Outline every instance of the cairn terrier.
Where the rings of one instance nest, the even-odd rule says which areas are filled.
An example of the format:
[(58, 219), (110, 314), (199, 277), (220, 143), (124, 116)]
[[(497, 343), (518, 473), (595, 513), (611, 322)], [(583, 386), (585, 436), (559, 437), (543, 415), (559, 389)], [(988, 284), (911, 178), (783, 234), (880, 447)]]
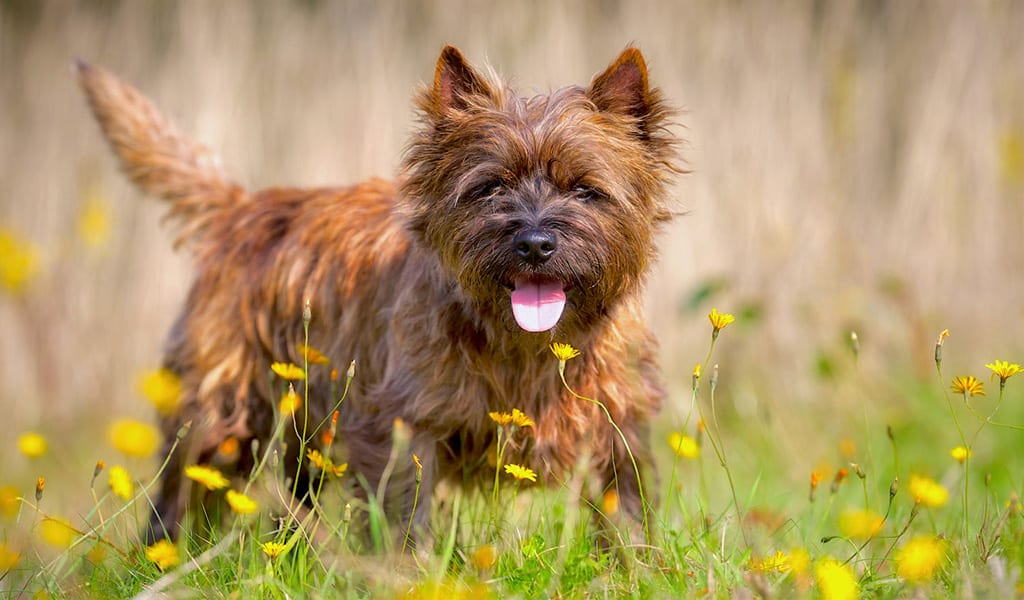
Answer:
[[(641, 288), (656, 254), (655, 235), (670, 218), (669, 188), (678, 167), (669, 106), (650, 82), (642, 53), (629, 47), (587, 86), (570, 86), (532, 97), (521, 97), (489, 71), (473, 68), (455, 47), (447, 46), (438, 59), (433, 81), (415, 95), (419, 119), (396, 181), (373, 179), (349, 187), (269, 189), (251, 193), (232, 180), (207, 149), (183, 136), (144, 96), (102, 69), (78, 62), (78, 76), (95, 116), (127, 175), (144, 191), (164, 199), (195, 262), (196, 278), (166, 344), (163, 365), (181, 377), (183, 396), (175, 414), (162, 417), (166, 465), (149, 527), (150, 539), (176, 535), (197, 494), (182, 473), (187, 465), (215, 462), (234, 477), (249, 477), (261, 452), (272, 443), (282, 388), (271, 384), (271, 363), (304, 364), (312, 346), (343, 373), (352, 360), (357, 366), (333, 436), (325, 435), (339, 400), (329, 367), (313, 364), (297, 395), (310, 401), (292, 415), (280, 461), (301, 500), (312, 494), (305, 448), (348, 462), (357, 497), (378, 502), (395, 528), (426, 534), (432, 490), (443, 480), (466, 486), (495, 480), (498, 427), (509, 435), (500, 460), (533, 469), (539, 485), (565, 485), (577, 465), (587, 465), (587, 492), (605, 526), (624, 524), (633, 532), (646, 521), (652, 489), (644, 484), (650, 465), (649, 424), (664, 396), (656, 361), (656, 343), (642, 316)], [(566, 388), (550, 348), (553, 342), (572, 344), (581, 354), (563, 363)], [(239, 442), (241, 451), (226, 459), (217, 453), (225, 439)], [(515, 408), (534, 422), (498, 425)], [(395, 457), (395, 427), (401, 428), (401, 454)]]

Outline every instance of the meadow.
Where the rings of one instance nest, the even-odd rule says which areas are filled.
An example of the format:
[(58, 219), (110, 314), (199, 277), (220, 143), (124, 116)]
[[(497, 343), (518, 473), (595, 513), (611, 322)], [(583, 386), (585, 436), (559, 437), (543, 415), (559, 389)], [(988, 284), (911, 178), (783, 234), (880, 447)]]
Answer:
[[(1024, 243), (1024, 46), (1019, 43), (1024, 7), (1015, 3), (595, 2), (356, 2), (165, 3), (86, 1), (0, 3), (0, 407), (0, 597), (779, 597), (841, 598), (1020, 597), (1024, 552), (1024, 376), (1016, 377), (1024, 350)], [(159, 371), (161, 344), (191, 281), (188, 253), (176, 253), (158, 202), (141, 198), (118, 172), (69, 73), (74, 56), (106, 66), (145, 92), (185, 129), (220, 153), (228, 170), (252, 188), (278, 184), (334, 184), (394, 173), (414, 118), (408, 98), (430, 76), (441, 45), (455, 43), (475, 62), (487, 61), (525, 92), (588, 80), (630, 42), (644, 50), (654, 83), (681, 108), (679, 128), (690, 173), (678, 182), (679, 216), (660, 239), (661, 258), (648, 284), (648, 318), (659, 337), (670, 398), (652, 435), (657, 457), (648, 546), (612, 533), (608, 549), (598, 548), (582, 474), (550, 493), (519, 490), (529, 473), (495, 462), (495, 489), (477, 493), (441, 492), (431, 518), (433, 545), (413, 553), (365, 551), (348, 528), (360, 511), (345, 496), (351, 475), (325, 455), (306, 457), (322, 483), (315, 515), (293, 510), (271, 448), (259, 450), (261, 471), (213, 491), (219, 527), (197, 527), (175, 546), (146, 547), (137, 536), (159, 463), (149, 425), (177, 399), (174, 379)], [(280, 373), (267, 373), (267, 383), (281, 388), (280, 427), (290, 426), (289, 407), (302, 406), (302, 379), (291, 397)], [(530, 435), (527, 422), (496, 414), (503, 435)], [(348, 366), (309, 362), (296, 369), (338, 369), (337, 396), (343, 397)], [(403, 453), (401, 427), (395, 434), (395, 460), (414, 460)], [(614, 496), (595, 500), (600, 511), (617, 511)], [(216, 474), (198, 470), (195, 477), (218, 488)]]

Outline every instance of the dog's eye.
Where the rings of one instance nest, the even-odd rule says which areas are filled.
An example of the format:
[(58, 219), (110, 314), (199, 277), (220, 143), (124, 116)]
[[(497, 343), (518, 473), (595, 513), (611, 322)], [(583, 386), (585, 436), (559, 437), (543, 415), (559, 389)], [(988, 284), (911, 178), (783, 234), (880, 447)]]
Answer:
[(499, 180), (492, 180), (484, 183), (476, 187), (470, 192), (470, 196), (475, 199), (487, 199), (501, 192), (505, 186), (503, 181)]
[(583, 202), (594, 202), (603, 200), (609, 197), (604, 192), (590, 186), (580, 185), (573, 188), (572, 192), (575, 198)]

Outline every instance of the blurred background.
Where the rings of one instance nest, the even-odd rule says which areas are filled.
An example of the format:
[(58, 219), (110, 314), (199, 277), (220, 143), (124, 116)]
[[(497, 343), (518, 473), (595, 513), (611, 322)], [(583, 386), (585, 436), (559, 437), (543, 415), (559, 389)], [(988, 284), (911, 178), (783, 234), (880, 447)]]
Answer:
[[(109, 453), (104, 431), (114, 415), (151, 420), (152, 409), (139, 393), (139, 372), (159, 365), (163, 339), (190, 285), (189, 257), (172, 250), (173, 232), (161, 225), (162, 206), (131, 188), (122, 177), (77, 88), (69, 66), (75, 56), (106, 67), (144, 92), (185, 130), (220, 153), (228, 170), (251, 189), (278, 184), (318, 185), (352, 182), (372, 175), (393, 176), (414, 121), (410, 98), (414, 87), (429, 80), (443, 44), (456, 44), (475, 64), (489, 63), (528, 95), (571, 83), (586, 84), (630, 43), (642, 48), (653, 81), (682, 110), (678, 127), (690, 172), (676, 187), (680, 216), (661, 238), (662, 257), (648, 284), (649, 321), (661, 338), (664, 370), (672, 392), (665, 422), (676, 422), (690, 403), (690, 371), (705, 358), (711, 328), (705, 316), (712, 307), (738, 315), (718, 340), (714, 361), (720, 364), (718, 407), (740, 441), (759, 437), (781, 454), (813, 457), (865, 428), (865, 418), (907, 427), (925, 410), (946, 410), (932, 360), (935, 336), (949, 327), (944, 366), (948, 375), (973, 374), (988, 382), (984, 364), (997, 358), (1020, 363), (1024, 346), (1024, 43), (1024, 4), (1015, 2), (866, 2), (418, 1), (164, 2), (100, 0), (53, 2), (2, 0), (0, 8), (0, 401), (0, 478), (23, 488), (62, 464), (87, 478), (93, 462)], [(49, 437), (55, 466), (34, 465), (17, 452), (16, 437), (28, 429)], [(802, 483), (812, 458), (794, 461), (791, 478)], [(949, 427), (940, 434), (952, 447), (957, 434)], [(859, 336), (859, 353), (854, 354), (849, 333)]]

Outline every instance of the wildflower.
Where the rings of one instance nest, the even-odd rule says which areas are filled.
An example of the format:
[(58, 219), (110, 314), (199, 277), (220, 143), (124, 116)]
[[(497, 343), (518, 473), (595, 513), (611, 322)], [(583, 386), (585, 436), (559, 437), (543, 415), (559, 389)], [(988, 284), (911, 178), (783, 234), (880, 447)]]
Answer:
[(717, 337), (719, 331), (735, 321), (735, 317), (731, 314), (727, 313), (719, 313), (714, 307), (709, 314), (708, 317), (713, 327), (713, 337)]
[(490, 569), (496, 564), (497, 558), (497, 552), (493, 545), (485, 544), (478, 547), (472, 554), (472, 563), (479, 571), (486, 571)]
[(669, 444), (675, 454), (681, 458), (695, 459), (700, 456), (700, 447), (694, 439), (681, 433), (674, 432), (669, 435)]
[(773, 555), (768, 555), (760, 559), (751, 559), (748, 564), (748, 569), (752, 571), (764, 573), (781, 573), (788, 572), (790, 567), (790, 559), (788, 555), (782, 551), (778, 551)]
[(415, 471), (415, 480), (417, 484), (421, 483), (422, 477), (422, 464), (418, 456), (413, 452), (412, 457), (414, 463)]
[(240, 447), (239, 440), (233, 436), (229, 436), (222, 441), (218, 446), (217, 453), (221, 458), (227, 461), (230, 461), (237, 457)]
[(16, 566), (20, 559), (21, 555), (8, 547), (6, 543), (0, 541), (0, 574), (6, 573)]
[(171, 541), (164, 539), (150, 546), (145, 549), (145, 556), (147, 560), (156, 564), (158, 568), (162, 571), (179, 564), (180, 560), (177, 547)]
[(258, 508), (258, 504), (244, 493), (229, 489), (225, 494), (225, 498), (232, 511), (238, 514), (244, 515), (254, 513)]
[(534, 421), (518, 409), (513, 408), (511, 415), (511, 422), (519, 428), (532, 427), (535, 425)]
[(106, 466), (105, 462), (101, 460), (95, 464), (90, 486), (91, 490), (94, 486), (96, 480)]
[(309, 449), (307, 452), (307, 457), (312, 465), (318, 469), (324, 471), (332, 472), (337, 477), (343, 476), (348, 467), (348, 463), (344, 463), (340, 465), (334, 465), (332, 461), (329, 457), (324, 457), (320, 451), (315, 449)]
[(619, 511), (619, 495), (616, 490), (610, 489), (603, 494), (601, 506), (602, 512), (605, 516), (610, 517), (615, 516)]
[(338, 379), (339, 373), (337, 369), (336, 368), (332, 368), (330, 372), (330, 380), (335, 383)]
[(798, 548), (790, 552), (788, 562), (789, 572), (799, 576), (808, 576), (810, 565), (810, 556), (806, 549)]
[(341, 477), (347, 472), (348, 466), (348, 462), (337, 465), (333, 465), (331, 468), (332, 473), (337, 477)]
[(40, 523), (38, 533), (41, 539), (48, 544), (60, 548), (66, 548), (70, 546), (74, 540), (77, 534), (71, 524), (65, 519), (49, 517), (45, 517)]
[(217, 490), (222, 489), (228, 486), (229, 482), (220, 471), (212, 467), (199, 465), (191, 465), (186, 467), (184, 473), (190, 479), (199, 483), (210, 490)]
[(280, 377), (287, 380), (305, 380), (305, 371), (300, 367), (290, 363), (278, 362), (271, 363), (271, 370)]
[(558, 342), (550, 344), (550, 349), (559, 361), (564, 362), (576, 357), (580, 355), (580, 351), (576, 349), (571, 345), (566, 343), (556, 343)]
[(820, 483), (822, 476), (819, 470), (813, 470), (810, 475), (810, 493), (809, 498), (812, 503), (814, 499), (815, 492)]
[(156, 451), (160, 437), (158, 430), (153, 425), (129, 419), (118, 419), (112, 423), (108, 431), (108, 437), (113, 447), (127, 456), (143, 458), (150, 456)]
[(934, 360), (937, 365), (941, 365), (942, 359), (942, 349), (943, 343), (946, 337), (950, 335), (949, 329), (944, 329), (938, 336), (936, 342), (934, 354)]
[(114, 494), (126, 501), (132, 498), (134, 491), (134, 484), (127, 470), (123, 467), (118, 465), (110, 469), (108, 482), (111, 489)]
[(504, 426), (510, 424), (512, 421), (512, 416), (510, 413), (500, 412), (489, 412), (489, 417), (500, 426)]
[(159, 414), (166, 416), (174, 414), (181, 399), (182, 389), (180, 377), (170, 369), (163, 368), (145, 371), (140, 375), (138, 386), (140, 393), (153, 404)]
[(897, 575), (911, 582), (918, 583), (930, 581), (945, 560), (945, 543), (940, 539), (933, 536), (919, 536), (913, 538), (897, 551), (895, 557), (897, 568)]
[(84, 244), (96, 250), (105, 245), (109, 238), (111, 229), (110, 218), (110, 210), (107, 203), (97, 190), (91, 190), (88, 195), (79, 214), (77, 225), (78, 235)]
[(951, 389), (958, 394), (963, 394), (965, 397), (970, 396), (985, 396), (984, 384), (973, 376), (958, 376), (952, 381)]
[(958, 462), (963, 463), (969, 458), (973, 456), (973, 452), (968, 448), (962, 446), (958, 446), (953, 448), (950, 452), (951, 457)]
[(272, 559), (276, 558), (285, 552), (288, 548), (286, 544), (274, 541), (270, 541), (260, 544), (261, 549), (266, 555)]
[(18, 437), (18, 447), (20, 452), (28, 458), (38, 458), (44, 455), (47, 450), (47, 440), (40, 434), (32, 432), (27, 432)]
[(838, 528), (841, 534), (848, 538), (862, 540), (871, 539), (880, 533), (884, 524), (884, 518), (877, 513), (868, 509), (847, 509), (842, 512), (838, 519)]
[(532, 470), (526, 467), (516, 464), (507, 464), (504, 468), (505, 472), (513, 476), (518, 481), (527, 480), (532, 482), (536, 482), (536, 473)]
[(39, 252), (35, 245), (21, 237), (10, 229), (0, 227), (0, 286), (13, 295), (19, 295), (35, 275), (38, 267), (39, 257)]
[(835, 494), (841, 484), (849, 474), (849, 471), (845, 468), (838, 469), (834, 478), (831, 486), (830, 493)]
[(20, 500), (20, 494), (18, 488), (10, 485), (0, 486), (0, 516), (7, 518), (13, 518), (18, 512)]
[(44, 477), (38, 477), (35, 490), (35, 498), (37, 502), (41, 501), (45, 487), (46, 481)]
[(910, 477), (909, 489), (917, 504), (935, 508), (943, 506), (948, 501), (948, 492), (943, 486), (931, 479), (923, 476), (913, 475)]
[(1004, 387), (1007, 379), (1024, 371), (1020, 364), (1014, 363), (1009, 363), (1005, 361), (996, 360), (992, 363), (984, 365), (993, 372), (993, 378), (999, 377), (1000, 381), (1000, 390)]
[(304, 344), (299, 344), (297, 348), (301, 356), (303, 356), (304, 360), (310, 364), (329, 364), (330, 360), (325, 355), (315, 348)]
[(289, 416), (295, 413), (302, 406), (302, 398), (295, 392), (294, 387), (290, 384), (287, 392), (283, 395), (279, 405), (279, 409), (282, 415)]
[(320, 470), (324, 470), (324, 458), (319, 450), (313, 449), (309, 449), (307, 452), (307, 457), (311, 464)]
[(855, 600), (858, 596), (858, 584), (851, 568), (840, 563), (831, 557), (820, 560), (815, 566), (814, 576), (822, 597), (826, 600)]
[(701, 364), (696, 364), (692, 372), (692, 389), (696, 392), (701, 375)]

